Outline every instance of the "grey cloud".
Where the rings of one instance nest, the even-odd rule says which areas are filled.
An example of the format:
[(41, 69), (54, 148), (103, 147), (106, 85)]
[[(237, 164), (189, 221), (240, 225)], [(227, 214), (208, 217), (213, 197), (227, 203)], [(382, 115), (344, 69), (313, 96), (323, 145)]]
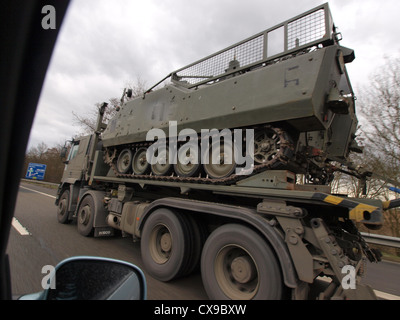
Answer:
[[(74, 0), (71, 5), (59, 37), (42, 94), (35, 122), (31, 141), (43, 141), (50, 145), (52, 141), (62, 140), (70, 129), (69, 137), (73, 135), (77, 129), (72, 126), (72, 110), (82, 115), (90, 112), (94, 104), (115, 97), (120, 97), (124, 85), (138, 76), (150, 86), (160, 80), (170, 72), (314, 7), (324, 2), (315, 0), (283, 0), (279, 1), (263, 0), (145, 0)], [(388, 0), (377, 3), (372, 0), (365, 1), (353, 0), (331, 0), (330, 4), (334, 19), (344, 37), (343, 44), (355, 49), (357, 58), (349, 67), (354, 84), (364, 79), (367, 72), (380, 62), (377, 57), (393, 52), (398, 52), (400, 47), (395, 37), (399, 30), (396, 16), (399, 6), (398, 1)], [(391, 33), (386, 29), (391, 24), (396, 32)]]

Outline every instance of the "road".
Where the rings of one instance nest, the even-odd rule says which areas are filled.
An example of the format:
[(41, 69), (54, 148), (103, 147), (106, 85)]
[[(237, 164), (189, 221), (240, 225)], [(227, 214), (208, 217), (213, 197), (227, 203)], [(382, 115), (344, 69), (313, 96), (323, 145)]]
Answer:
[[(42, 291), (41, 282), (46, 273), (42, 273), (42, 268), (46, 265), (54, 266), (63, 259), (73, 256), (83, 255), (100, 256), (124, 260), (132, 263), (143, 269), (140, 253), (140, 242), (132, 242), (132, 237), (90, 238), (80, 236), (76, 229), (76, 224), (62, 225), (57, 222), (55, 200), (56, 189), (52, 189), (27, 183), (21, 182), (15, 210), (15, 221), (11, 229), (9, 243), (7, 252), (10, 258), (11, 277), (13, 295)], [(145, 273), (148, 287), (148, 300), (208, 300), (201, 281), (201, 274), (197, 272), (191, 276), (165, 283), (157, 280)], [(367, 268), (368, 272), (363, 281), (373, 287), (381, 298), (400, 300), (400, 264), (385, 261), (378, 264), (369, 264)]]
[[(63, 259), (73, 256), (86, 255), (107, 257), (131, 262), (143, 269), (140, 254), (140, 242), (132, 242), (132, 237), (92, 238), (84, 237), (78, 234), (76, 224), (62, 225), (57, 222), (56, 213), (56, 207), (54, 203), (56, 190), (25, 183), (21, 183), (14, 216), (19, 221), (15, 225), (20, 225), (30, 233), (22, 236), (15, 226), (11, 228), (10, 237), (7, 251), (10, 259), (12, 291), (14, 295), (37, 292), (42, 290), (41, 284), (42, 278), (46, 275), (42, 271), (43, 266), (48, 265), (56, 266)], [(148, 300), (203, 300), (208, 299), (203, 287), (200, 272), (191, 276), (168, 283), (161, 282), (152, 278), (145, 272), (148, 288)], [(30, 190), (36, 190), (44, 194), (37, 193)]]

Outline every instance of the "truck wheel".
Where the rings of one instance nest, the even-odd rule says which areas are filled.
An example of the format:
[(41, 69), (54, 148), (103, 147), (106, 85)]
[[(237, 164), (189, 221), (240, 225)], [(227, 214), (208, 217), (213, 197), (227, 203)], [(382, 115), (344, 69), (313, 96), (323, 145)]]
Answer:
[(77, 217), (77, 221), (78, 231), (81, 235), (85, 236), (89, 236), (93, 235), (94, 230), (93, 226), (95, 210), (94, 203), (93, 199), (91, 195), (86, 195), (82, 201), (79, 206)]
[(199, 264), (202, 252), (203, 247), (208, 235), (207, 229), (204, 223), (198, 219), (197, 219), (190, 215), (186, 215), (191, 226), (191, 231), (193, 242), (191, 257), (189, 261), (187, 272), (184, 275), (188, 275), (195, 271), (199, 271)]
[(68, 214), (69, 194), (69, 190), (64, 190), (61, 196), (58, 204), (57, 213), (57, 218), (59, 223), (66, 224), (70, 222), (71, 220), (68, 219)]
[(228, 224), (220, 227), (211, 234), (204, 245), (201, 261), (201, 269), (203, 284), (210, 299), (238, 299), (242, 300), (259, 299), (265, 299), (275, 300), (281, 298), (283, 289), (281, 274), (276, 258), (265, 240), (250, 228), (237, 224)]
[(146, 221), (142, 231), (141, 242), (141, 255), (146, 271), (150, 273), (153, 277), (161, 281), (169, 281), (175, 278), (185, 275), (193, 265), (193, 234), (190, 222), (181, 214), (165, 208), (161, 208), (154, 211)]

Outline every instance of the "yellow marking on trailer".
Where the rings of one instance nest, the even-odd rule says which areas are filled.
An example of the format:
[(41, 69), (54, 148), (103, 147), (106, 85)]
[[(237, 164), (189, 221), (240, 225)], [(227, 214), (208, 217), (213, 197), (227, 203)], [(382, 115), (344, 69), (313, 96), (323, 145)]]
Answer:
[(389, 207), (391, 203), (390, 201), (382, 201), (382, 206), (383, 210), (387, 210)]
[(349, 215), (350, 219), (354, 220), (358, 222), (365, 220), (369, 220), (365, 218), (365, 212), (370, 213), (371, 213), (377, 209), (379, 208), (372, 206), (366, 204), (360, 203), (354, 208), (349, 211)]
[(343, 201), (343, 198), (338, 197), (330, 195), (328, 195), (323, 201), (331, 204), (338, 205)]

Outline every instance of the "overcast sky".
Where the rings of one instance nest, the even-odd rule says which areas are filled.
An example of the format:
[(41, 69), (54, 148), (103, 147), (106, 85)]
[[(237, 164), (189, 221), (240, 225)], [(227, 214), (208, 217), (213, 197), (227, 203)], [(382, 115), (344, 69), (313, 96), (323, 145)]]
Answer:
[[(32, 130), (28, 148), (44, 142), (50, 147), (69, 139), (79, 131), (78, 127), (73, 125), (73, 112), (84, 116), (92, 112), (94, 104), (115, 97), (120, 98), (124, 87), (139, 76), (150, 87), (171, 72), (228, 46), (324, 3), (326, 1), (308, 0), (96, 0), (73, 0), (66, 15), (45, 81)], [(356, 60), (347, 66), (356, 94), (359, 87), (368, 83), (368, 76), (383, 64), (385, 56), (400, 57), (399, 24), (400, 0), (331, 0), (329, 4), (335, 24), (343, 36), (341, 44), (355, 50)]]

